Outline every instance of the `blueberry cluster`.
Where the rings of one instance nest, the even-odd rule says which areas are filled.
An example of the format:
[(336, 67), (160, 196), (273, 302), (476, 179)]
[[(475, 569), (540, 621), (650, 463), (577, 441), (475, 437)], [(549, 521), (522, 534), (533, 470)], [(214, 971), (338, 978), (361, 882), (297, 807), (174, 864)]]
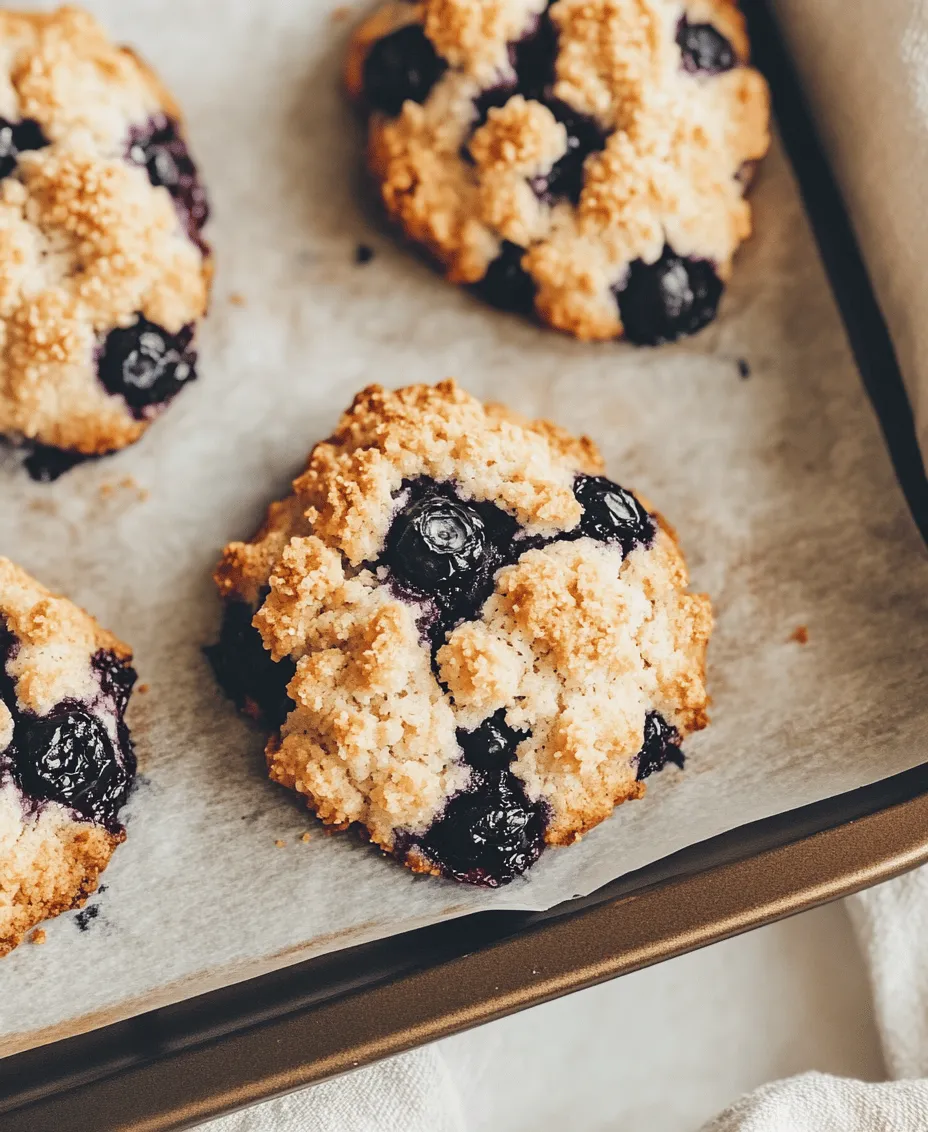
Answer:
[[(136, 761), (124, 715), (136, 676), (132, 668), (109, 651), (99, 651), (91, 661), (100, 683), (100, 701), (92, 706), (73, 699), (64, 700), (42, 717), (18, 708), (13, 681), (6, 670), (18, 647), (17, 639), (0, 622), (0, 698), (12, 714), (14, 722), (13, 743), (0, 754), (0, 778), (10, 774), (25, 797), (35, 804), (51, 801), (64, 805), (81, 818), (95, 822), (116, 833), (120, 828), (119, 814), (135, 778)], [(117, 745), (112, 741), (94, 706), (105, 705), (117, 718)]]
[(38, 123), (31, 119), (25, 119), (17, 123), (13, 123), (0, 116), (0, 181), (14, 172), (19, 154), (26, 151), (43, 149), (50, 144)]
[[(401, 596), (428, 604), (427, 631), (434, 651), (439, 648), (455, 625), (474, 616), (492, 592), (497, 572), (529, 548), (555, 540), (526, 540), (514, 520), (495, 505), (462, 500), (450, 485), (424, 479), (406, 484), (378, 566), (387, 568), (389, 581)], [(442, 814), (421, 838), (406, 838), (397, 848), (403, 856), (413, 845), (445, 874), (461, 881), (493, 887), (509, 882), (532, 865), (542, 851), (547, 818), (544, 805), (529, 800), (519, 779), (509, 769), (520, 741), (527, 736), (509, 726), (501, 710), (473, 731), (457, 731), (462, 758), (472, 771), (468, 788), (451, 798)], [(605, 477), (577, 476), (573, 489), (584, 510), (577, 528), (558, 537), (563, 541), (585, 537), (620, 546), (626, 556), (637, 546), (650, 544), (656, 533), (653, 518), (632, 494)]]
[[(544, 104), (567, 131), (567, 151), (547, 173), (531, 178), (530, 185), (540, 200), (550, 205), (562, 199), (577, 205), (583, 188), (585, 159), (606, 146), (607, 134), (593, 118), (578, 111), (553, 95), (558, 45), (556, 28), (547, 9), (520, 40), (508, 45), (512, 76), (483, 91), (475, 100), (473, 129), (484, 124), (491, 108), (504, 106), (515, 93)], [(634, 260), (624, 278), (613, 287), (626, 337), (637, 345), (658, 345), (694, 333), (714, 319), (723, 287), (712, 263), (704, 259), (679, 256), (668, 246), (654, 264)], [(409, 24), (375, 42), (366, 59), (363, 72), (364, 93), (370, 108), (389, 116), (398, 115), (407, 99), (422, 104), (448, 68), (419, 24)], [(495, 308), (525, 315), (533, 313), (536, 288), (521, 262), (526, 249), (505, 239), (497, 258), (490, 263), (483, 278), (471, 286), (472, 291)], [(732, 44), (710, 23), (691, 24), (684, 15), (679, 22), (675, 38), (681, 53), (681, 68), (693, 76), (714, 76), (739, 65)], [(461, 157), (471, 160), (465, 143)]]
[(132, 129), (128, 143), (127, 156), (130, 161), (145, 168), (152, 186), (165, 186), (172, 197), (179, 217), (190, 239), (205, 250), (200, 233), (209, 218), (209, 206), (206, 193), (185, 141), (180, 134), (177, 121), (159, 113), (143, 125)]

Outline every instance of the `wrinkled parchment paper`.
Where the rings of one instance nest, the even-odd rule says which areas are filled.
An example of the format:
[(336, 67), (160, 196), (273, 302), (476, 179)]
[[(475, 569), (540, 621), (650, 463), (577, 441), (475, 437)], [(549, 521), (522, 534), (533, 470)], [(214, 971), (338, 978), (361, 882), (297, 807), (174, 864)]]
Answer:
[(928, 177), (928, 3), (924, 0), (886, 0), (849, 9), (845, 0), (772, 0), (815, 118), (821, 138), (846, 201), (867, 266), (891, 334), (913, 408), (923, 457), (928, 462), (928, 319), (926, 315), (925, 273), (928, 262), (928, 227), (925, 223), (924, 193)]
[[(753, 191), (758, 233), (743, 250), (718, 323), (685, 345), (655, 350), (582, 344), (494, 312), (438, 279), (385, 233), (361, 190), (361, 131), (339, 94), (338, 67), (347, 29), (323, 0), (223, 1), (91, 2), (117, 36), (143, 47), (188, 109), (195, 149), (213, 192), (218, 273), (213, 311), (203, 332), (201, 377), (133, 451), (77, 470), (50, 488), (32, 484), (10, 463), (0, 467), (0, 548), (53, 587), (67, 592), (135, 647), (139, 674), (152, 690), (135, 698), (131, 716), (144, 775), (129, 808), (129, 841), (117, 853), (84, 931), (72, 913), (50, 924), (45, 947), (26, 945), (0, 963), (0, 1053), (8, 1053), (331, 950), (482, 908), (545, 908), (726, 829), (866, 784), (921, 762), (928, 716), (923, 674), (928, 638), (928, 557), (903, 502), (852, 360), (783, 156), (775, 146)], [(628, 804), (573, 848), (547, 852), (527, 879), (493, 893), (413, 875), (347, 836), (326, 836), (293, 797), (264, 779), (261, 736), (220, 696), (200, 649), (216, 635), (220, 608), (208, 575), (224, 542), (251, 534), (264, 510), (362, 384), (428, 382), (453, 374), (471, 390), (593, 435), (604, 449), (611, 475), (654, 500), (678, 528), (697, 586), (712, 594), (719, 622), (710, 651), (713, 726), (690, 741), (688, 767), (651, 778), (646, 801)], [(354, 265), (354, 247), (363, 240), (377, 251), (370, 265)], [(808, 626), (808, 644), (790, 639), (798, 626)]]

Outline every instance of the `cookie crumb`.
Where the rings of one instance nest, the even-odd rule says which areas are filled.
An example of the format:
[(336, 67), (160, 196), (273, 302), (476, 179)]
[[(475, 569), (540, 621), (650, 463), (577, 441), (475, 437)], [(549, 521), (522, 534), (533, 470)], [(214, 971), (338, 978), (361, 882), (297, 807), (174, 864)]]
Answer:
[(36, 929), (32, 934), (30, 938), (30, 942), (37, 945), (45, 944), (47, 939), (47, 932), (43, 929)]
[(109, 499), (115, 492), (115, 485), (111, 482), (105, 481), (99, 485), (98, 493), (102, 499)]
[(311, 841), (311, 834), (308, 832), (304, 832), (301, 837), (301, 842), (307, 843)]
[(230, 305), (241, 308), (245, 307), (247, 304), (245, 296), (241, 292), (234, 291), (229, 294), (228, 299)]
[(359, 243), (356, 248), (355, 253), (355, 262), (359, 265), (367, 265), (375, 256), (374, 249), (368, 245), (363, 243)]
[(138, 685), (136, 689), (137, 693), (143, 695), (147, 694), (150, 690), (150, 685), (146, 683), (143, 683)]
[(282, 839), (277, 839), (275, 842), (275, 846), (278, 848), (282, 848), (286, 847), (286, 841)]
[(351, 7), (347, 5), (340, 5), (334, 8), (330, 14), (331, 21), (336, 23), (345, 21), (351, 14)]
[(28, 509), (33, 512), (52, 516), (56, 515), (58, 510), (56, 504), (53, 500), (40, 498), (31, 501), (28, 505)]
[(737, 361), (737, 366), (740, 378), (743, 380), (749, 378), (751, 374), (751, 368), (748, 362), (745, 358), (739, 358)]
[(789, 641), (804, 645), (808, 643), (809, 635), (807, 625), (798, 625), (793, 631), (790, 636)]
[(91, 922), (99, 916), (99, 907), (95, 905), (90, 905), (77, 914), (75, 921), (79, 929), (83, 932), (88, 931)]

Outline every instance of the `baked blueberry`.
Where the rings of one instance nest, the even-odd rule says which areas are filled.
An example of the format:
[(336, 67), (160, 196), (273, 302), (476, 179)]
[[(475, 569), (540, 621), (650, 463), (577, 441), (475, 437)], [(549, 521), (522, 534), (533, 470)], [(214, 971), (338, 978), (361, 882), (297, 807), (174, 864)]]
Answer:
[(588, 476), (582, 475), (577, 477), (574, 487), (575, 494), (584, 509), (577, 531), (578, 535), (594, 538), (601, 541), (619, 543), (627, 556), (637, 545), (649, 545), (655, 536), (655, 524), (653, 519), (632, 493), (602, 476)]
[(390, 391), (373, 385), (358, 395), (329, 438), (315, 446), (289, 497), (271, 506), (258, 535), (227, 546), (214, 577), (228, 608), (220, 642), (210, 653), (222, 686), (251, 714), (265, 716), (269, 777), (304, 796), (308, 807), (330, 826), (362, 825), (374, 843), (415, 870), (483, 885), (501, 885), (526, 870), (546, 845), (569, 845), (624, 801), (642, 796), (640, 780), (662, 759), (679, 757), (678, 741), (707, 723), (704, 660), (712, 620), (707, 597), (687, 591), (685, 563), (670, 528), (660, 527), (635, 496), (606, 477), (596, 446), (545, 421), (532, 422), (497, 404), (484, 406), (451, 381)]
[(682, 769), (686, 758), (681, 748), (682, 739), (677, 729), (668, 723), (661, 714), (655, 711), (651, 711), (646, 714), (643, 745), (637, 759), (636, 779), (640, 781), (663, 769), (667, 762), (671, 762)]
[(14, 732), (14, 774), (23, 793), (34, 800), (57, 802), (108, 828), (118, 825), (117, 814), (125, 801), (129, 784), (129, 771), (117, 758), (113, 745), (101, 721), (80, 704), (66, 702), (44, 717), (20, 716)]
[(232, 600), (225, 605), (218, 643), (205, 649), (220, 686), (241, 710), (270, 728), (280, 728), (293, 706), (286, 689), (295, 672), (295, 665), (287, 657), (276, 663), (264, 646), (259, 632), (252, 625), (254, 610), (250, 604)]
[(409, 24), (377, 41), (366, 56), (363, 68), (363, 83), (364, 97), (371, 108), (391, 116), (399, 114), (405, 101), (423, 103), (447, 68), (445, 61), (440, 58), (419, 24)]
[[(23, 449), (25, 470), (38, 482), (51, 482), (82, 460), (120, 451), (141, 438), (175, 388), (192, 375), (189, 347), (193, 329), (206, 313), (212, 274), (209, 249), (199, 234), (208, 214), (206, 195), (185, 141), (179, 109), (153, 71), (134, 52), (111, 43), (92, 16), (70, 4), (53, 11), (0, 11), (0, 78), (0, 90), (18, 93), (25, 119), (0, 118), (0, 212), (4, 251), (0, 256), (0, 342), (23, 341), (23, 348), (5, 349), (0, 387), (0, 437)], [(127, 340), (132, 335), (121, 330), (106, 342), (108, 329), (130, 327), (140, 312), (171, 330), (187, 327), (170, 342), (161, 327), (143, 328), (162, 337), (165, 349)], [(101, 382), (121, 394), (122, 400), (106, 396)]]
[(440, 870), (442, 874), (456, 880), (487, 887), (497, 887), (507, 883), (523, 873), (535, 862), (543, 849), (545, 824), (543, 806), (530, 803), (519, 781), (507, 770), (474, 772), (471, 788), (452, 798), (441, 818), (431, 826), (419, 843), (419, 848)]
[(136, 762), (125, 714), (135, 677), (129, 650), (68, 600), (53, 594), (6, 559), (0, 558), (0, 829), (0, 872), (4, 891), (16, 895), (13, 900), (0, 900), (0, 956), (15, 946), (37, 922), (81, 904), (96, 888), (97, 878), (126, 834), (119, 816), (135, 777)]
[(500, 310), (527, 315), (533, 311), (536, 288), (531, 277), (521, 265), (526, 249), (505, 239), (498, 255), (488, 266), (484, 277), (471, 287), (472, 292), (492, 306)]
[(661, 256), (654, 264), (636, 260), (630, 264), (626, 278), (618, 290), (617, 299), (625, 334), (629, 341), (639, 345), (656, 345), (671, 342), (700, 330), (715, 317), (723, 286), (712, 264), (704, 259), (680, 257), (666, 245)]
[(731, 44), (713, 25), (706, 23), (691, 24), (685, 15), (679, 23), (675, 39), (681, 50), (683, 67), (688, 73), (715, 75), (731, 69), (737, 65), (737, 60)]
[(38, 444), (34, 444), (26, 448), (27, 454), (23, 464), (32, 480), (41, 483), (52, 483), (76, 466), (92, 458), (84, 453)]
[(206, 193), (176, 120), (160, 113), (142, 127), (134, 127), (130, 134), (128, 156), (131, 161), (146, 168), (151, 184), (156, 187), (163, 186), (169, 191), (184, 227), (191, 239), (199, 243), (201, 230), (209, 218), (209, 206)]
[(169, 403), (182, 388), (196, 377), (196, 354), (191, 347), (193, 328), (186, 327), (174, 336), (161, 327), (138, 315), (136, 323), (126, 328), (116, 328), (107, 335), (98, 362), (98, 372), (100, 380), (108, 392), (123, 397), (135, 416), (144, 418), (147, 412)]
[(544, 103), (567, 131), (567, 152), (558, 160), (547, 174), (537, 176), (530, 182), (537, 195), (548, 204), (560, 199), (566, 199), (576, 205), (579, 201), (584, 182), (584, 164), (589, 154), (603, 150), (606, 143), (606, 134), (591, 117), (577, 112), (565, 103), (556, 99), (548, 99)]
[(387, 560), (400, 583), (427, 596), (443, 597), (470, 587), (480, 571), (488, 549), (487, 536), (482, 522), (475, 510), (458, 501), (436, 494), (421, 499), (400, 514), (390, 540)]
[(13, 123), (0, 116), (0, 180), (10, 175), (16, 167), (18, 155), (23, 152), (45, 148), (49, 143), (38, 122), (32, 119), (25, 119), (17, 123)]
[(439, 613), (428, 625), (428, 634), (439, 647), (447, 631), (460, 619), (474, 615), (492, 591), (493, 576), (504, 562), (517, 528), (511, 517), (493, 505), (462, 501), (449, 485), (421, 479), (406, 486), (402, 493), (403, 503), (388, 532), (381, 561), (389, 569), (392, 582), (403, 592), (433, 601)]
[(111, 701), (116, 712), (121, 716), (126, 710), (132, 690), (137, 678), (136, 672), (126, 660), (118, 655), (111, 649), (101, 649), (91, 657), (91, 666), (98, 676), (102, 693)]
[(509, 765), (516, 756), (516, 750), (519, 742), (526, 737), (526, 733), (515, 730), (505, 722), (505, 711), (501, 709), (475, 729), (470, 731), (459, 728), (457, 738), (467, 765), (475, 769), (493, 771), (502, 769)]

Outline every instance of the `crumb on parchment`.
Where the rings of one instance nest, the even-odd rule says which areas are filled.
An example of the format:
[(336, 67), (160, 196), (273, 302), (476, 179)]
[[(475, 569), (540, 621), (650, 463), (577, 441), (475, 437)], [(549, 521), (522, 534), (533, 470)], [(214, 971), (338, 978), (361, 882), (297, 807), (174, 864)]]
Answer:
[(47, 932), (43, 929), (37, 929), (32, 934), (30, 938), (30, 942), (37, 945), (41, 945), (45, 943), (47, 939)]
[(807, 644), (809, 639), (809, 634), (807, 626), (803, 624), (796, 627), (791, 634), (789, 640), (796, 643), (803, 645)]

